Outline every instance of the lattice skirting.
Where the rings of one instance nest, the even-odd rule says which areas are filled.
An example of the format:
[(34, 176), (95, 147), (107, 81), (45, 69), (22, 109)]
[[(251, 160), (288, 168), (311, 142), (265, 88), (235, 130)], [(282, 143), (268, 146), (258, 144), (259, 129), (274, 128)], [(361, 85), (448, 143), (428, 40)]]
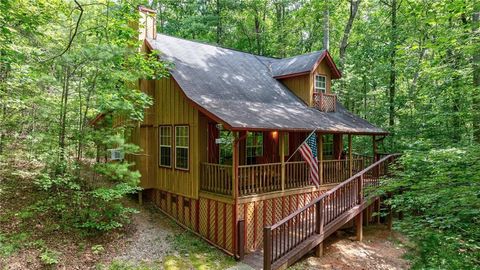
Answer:
[(244, 219), (245, 232), (244, 239), (246, 253), (254, 251), (263, 248), (263, 227), (271, 225), (279, 221), (290, 214), (294, 211), (302, 207), (326, 191), (314, 191), (305, 193), (297, 194), (257, 201), (239, 204), (239, 210), (238, 212), (239, 220)]
[[(233, 204), (227, 203), (209, 198), (199, 197), (198, 199), (194, 199), (174, 194), (164, 191), (153, 189), (145, 191), (146, 198), (152, 201), (164, 212), (174, 219), (202, 237), (212, 244), (231, 254), (234, 254), (234, 247), (235, 243), (234, 236), (236, 232), (234, 216), (235, 210)], [(238, 204), (238, 220), (244, 219), (244, 247), (246, 254), (262, 248), (263, 242), (263, 227), (277, 222), (308, 203), (313, 199), (326, 191), (315, 191), (291, 195)]]
[(235, 232), (234, 227), (234, 205), (208, 198), (199, 197), (198, 200), (155, 189), (143, 191), (147, 199), (151, 201), (163, 211), (175, 220), (207, 240), (212, 244), (231, 254), (234, 253), (234, 237)]

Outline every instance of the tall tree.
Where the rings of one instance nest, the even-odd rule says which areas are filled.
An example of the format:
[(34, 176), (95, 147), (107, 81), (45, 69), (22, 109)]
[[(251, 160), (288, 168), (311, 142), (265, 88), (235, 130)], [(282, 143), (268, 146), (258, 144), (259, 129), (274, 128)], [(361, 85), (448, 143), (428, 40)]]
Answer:
[(480, 46), (477, 45), (480, 43), (480, 12), (476, 11), (472, 16), (473, 34), (473, 44), (477, 44), (474, 49), (474, 54), (472, 59), (473, 63), (473, 87), (477, 90), (473, 92), (473, 109), (474, 117), (473, 121), (474, 133), (474, 138), (478, 144), (480, 141)]
[(327, 0), (325, 0), (324, 3), (323, 22), (323, 49), (328, 50), (331, 48), (329, 46), (330, 42), (330, 35), (329, 16), (329, 1)]
[(346, 49), (348, 45), (348, 41), (353, 25), (361, 0), (349, 0), (350, 8), (349, 17), (346, 25), (344, 31), (339, 50), (340, 60), (340, 67), (343, 68), (345, 59), (346, 51)]

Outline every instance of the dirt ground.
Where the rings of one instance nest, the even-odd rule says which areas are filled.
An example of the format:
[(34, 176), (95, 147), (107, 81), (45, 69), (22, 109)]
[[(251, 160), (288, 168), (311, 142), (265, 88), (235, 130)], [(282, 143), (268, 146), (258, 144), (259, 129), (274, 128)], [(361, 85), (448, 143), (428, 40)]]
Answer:
[(367, 227), (364, 226), (363, 241), (361, 242), (355, 241), (355, 235), (353, 230), (348, 230), (340, 231), (328, 238), (324, 247), (324, 255), (318, 259), (312, 254), (293, 266), (292, 269), (324, 269), (347, 270), (358, 270), (362, 269), (369, 270), (385, 270), (408, 269), (410, 264), (403, 257), (406, 251), (404, 244), (406, 240), (404, 237), (397, 233), (389, 231), (384, 225), (371, 225)]

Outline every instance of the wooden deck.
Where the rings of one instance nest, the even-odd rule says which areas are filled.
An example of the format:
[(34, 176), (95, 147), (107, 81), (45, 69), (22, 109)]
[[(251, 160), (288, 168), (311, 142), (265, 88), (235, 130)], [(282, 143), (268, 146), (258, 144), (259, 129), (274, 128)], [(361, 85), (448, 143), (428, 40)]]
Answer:
[(380, 182), (380, 177), (387, 175), (387, 165), (395, 159), (396, 155), (391, 155), (383, 158), (340, 184), (328, 192), (323, 194), (305, 206), (273, 225), (264, 228), (264, 242), (263, 249), (247, 255), (244, 259), (245, 263), (256, 269), (274, 269), (285, 268), (294, 263), (311, 250), (320, 245), (329, 236), (357, 216), (356, 224), (361, 226), (363, 210), (374, 202), (378, 198), (373, 198), (364, 190), (378, 186)]
[[(306, 253), (323, 241), (329, 236), (349, 222), (357, 215), (370, 205), (374, 203), (374, 201), (367, 205), (366, 200), (360, 207), (353, 209), (347, 209), (350, 211), (346, 211), (346, 218), (342, 218), (342, 222), (337, 222), (334, 227), (329, 228), (325, 231), (323, 235), (319, 235), (312, 237), (307, 241), (305, 241), (296, 247), (297, 250), (309, 249), (304, 253)], [(314, 226), (314, 221), (311, 221), (307, 223), (301, 223), (294, 225), (295, 227), (290, 231), (288, 231), (287, 237), (282, 237), (276, 236), (272, 241), (272, 246), (275, 247), (288, 245), (284, 239), (298, 239), (301, 234), (308, 233), (307, 230), (311, 230)], [(247, 254), (242, 262), (250, 266), (255, 269), (263, 269), (264, 258), (263, 249)], [(327, 208), (331, 209), (333, 208), (331, 205)], [(291, 240), (294, 241), (299, 241), (297, 240)]]

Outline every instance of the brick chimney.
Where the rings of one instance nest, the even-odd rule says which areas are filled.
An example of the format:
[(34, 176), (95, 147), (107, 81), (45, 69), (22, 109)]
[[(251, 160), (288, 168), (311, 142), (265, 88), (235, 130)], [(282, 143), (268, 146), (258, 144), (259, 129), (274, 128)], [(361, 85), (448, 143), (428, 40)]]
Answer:
[(157, 34), (156, 27), (156, 11), (152, 9), (147, 8), (143, 6), (139, 6), (138, 11), (139, 9), (140, 16), (138, 28), (139, 30), (139, 40), (143, 40), (147, 38), (157, 39), (156, 38)]

